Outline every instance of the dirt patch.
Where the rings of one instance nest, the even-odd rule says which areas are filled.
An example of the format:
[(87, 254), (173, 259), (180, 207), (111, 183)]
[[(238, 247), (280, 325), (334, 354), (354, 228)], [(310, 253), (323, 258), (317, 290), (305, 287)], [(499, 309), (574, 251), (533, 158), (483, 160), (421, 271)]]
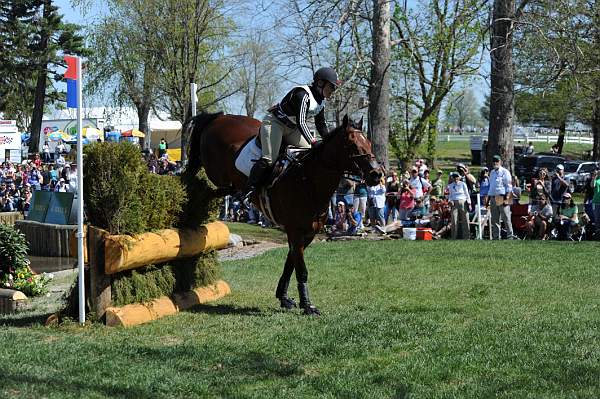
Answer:
[(286, 247), (287, 245), (270, 242), (246, 242), (243, 246), (227, 248), (222, 250), (218, 250), (218, 258), (220, 261), (245, 259), (254, 257), (260, 255), (269, 250), (276, 248)]

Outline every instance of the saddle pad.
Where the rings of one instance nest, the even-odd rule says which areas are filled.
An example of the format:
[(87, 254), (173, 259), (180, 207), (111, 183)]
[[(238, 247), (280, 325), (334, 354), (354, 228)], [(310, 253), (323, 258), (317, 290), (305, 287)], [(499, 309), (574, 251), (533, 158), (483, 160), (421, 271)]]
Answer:
[(242, 173), (247, 176), (249, 176), (253, 165), (256, 160), (260, 159), (262, 153), (261, 149), (257, 145), (255, 139), (250, 139), (241, 150), (235, 161), (235, 167)]

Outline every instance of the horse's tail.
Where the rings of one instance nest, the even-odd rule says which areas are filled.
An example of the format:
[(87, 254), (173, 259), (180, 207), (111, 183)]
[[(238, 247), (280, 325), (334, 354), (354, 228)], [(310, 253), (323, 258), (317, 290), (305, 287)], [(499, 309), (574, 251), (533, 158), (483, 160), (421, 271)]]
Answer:
[(205, 128), (215, 119), (219, 116), (223, 114), (223, 112), (218, 112), (216, 113), (201, 113), (189, 119), (184, 125), (182, 129), (184, 131), (189, 132), (189, 143), (187, 148), (188, 162), (186, 169), (194, 175), (196, 175), (202, 165), (200, 146), (202, 133)]

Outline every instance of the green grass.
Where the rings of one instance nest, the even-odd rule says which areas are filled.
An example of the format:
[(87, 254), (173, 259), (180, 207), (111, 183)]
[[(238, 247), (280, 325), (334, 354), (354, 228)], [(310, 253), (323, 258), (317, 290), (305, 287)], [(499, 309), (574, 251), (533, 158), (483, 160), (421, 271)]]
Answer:
[(273, 228), (263, 228), (259, 226), (245, 223), (227, 222), (227, 225), (231, 233), (240, 235), (244, 240), (269, 241), (278, 243), (287, 244), (287, 236), (283, 231)]
[(0, 397), (47, 398), (172, 398), (211, 397), (242, 398), (488, 398), (560, 398), (600, 396), (600, 320), (598, 286), (600, 267), (596, 259), (597, 243), (521, 242), (416, 242), (402, 241), (317, 243), (306, 251), (313, 302), (324, 312), (322, 317), (314, 318), (278, 311), (273, 293), (287, 251), (278, 248), (254, 259), (224, 263), (224, 275), (234, 293), (215, 303), (131, 329), (65, 326), (59, 328), (15, 327), (15, 318), (0, 318), (0, 343)]

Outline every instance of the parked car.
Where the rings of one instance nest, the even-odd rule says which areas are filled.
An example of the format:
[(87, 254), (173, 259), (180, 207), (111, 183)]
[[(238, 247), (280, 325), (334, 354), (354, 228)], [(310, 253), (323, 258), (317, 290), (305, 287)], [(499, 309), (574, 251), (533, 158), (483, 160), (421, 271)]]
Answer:
[(569, 182), (571, 191), (573, 192), (578, 191), (582, 191), (586, 180), (590, 175), (593, 170), (599, 165), (597, 162), (575, 161), (569, 161), (564, 164), (565, 170), (565, 179)]
[(568, 161), (564, 158), (559, 156), (543, 155), (532, 155), (528, 156), (519, 157), (515, 162), (515, 173), (523, 182), (528, 183), (530, 182), (532, 178), (538, 176), (538, 171), (542, 168), (547, 168), (551, 175), (553, 174), (555, 169), (558, 164), (563, 164)]

